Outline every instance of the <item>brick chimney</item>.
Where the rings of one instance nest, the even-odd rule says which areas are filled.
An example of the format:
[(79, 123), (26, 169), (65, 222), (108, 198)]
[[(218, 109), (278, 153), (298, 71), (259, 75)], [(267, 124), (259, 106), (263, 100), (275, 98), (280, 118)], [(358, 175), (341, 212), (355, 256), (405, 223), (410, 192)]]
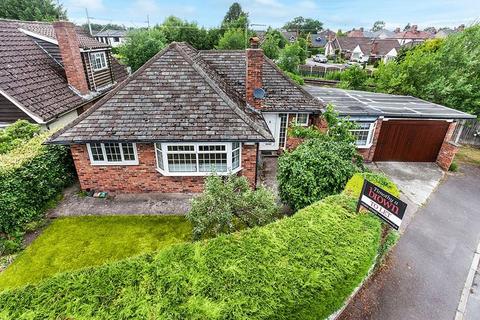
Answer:
[(53, 23), (54, 30), (61, 54), (62, 60), (68, 83), (77, 90), (78, 90), (80, 94), (84, 95), (89, 93), (89, 91), (80, 52), (79, 44), (74, 24), (66, 21), (59, 21)]
[(264, 59), (263, 50), (259, 48), (260, 41), (258, 37), (251, 37), (250, 40), (250, 47), (246, 51), (246, 79), (245, 84), (246, 88), (246, 100), (250, 105), (256, 109), (262, 109), (262, 100), (254, 97), (254, 90), (257, 89), (262, 88), (262, 72)]
[(398, 27), (393, 31), (396, 33), (400, 33), (401, 31), (399, 27)]
[(412, 25), (410, 29), (410, 31), (413, 31), (411, 32), (416, 33), (418, 29), (418, 26), (416, 25)]
[(365, 28), (361, 27), (360, 26), (359, 31), (363, 32), (365, 30), (363, 29)]

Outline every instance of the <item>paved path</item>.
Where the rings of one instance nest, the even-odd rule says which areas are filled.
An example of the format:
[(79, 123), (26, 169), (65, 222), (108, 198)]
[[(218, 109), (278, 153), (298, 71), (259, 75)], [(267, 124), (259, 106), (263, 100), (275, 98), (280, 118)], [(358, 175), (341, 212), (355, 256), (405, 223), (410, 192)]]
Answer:
[[(383, 320), (400, 320), (421, 319), (450, 320), (454, 319), (459, 302), (480, 236), (480, 169), (465, 165), (461, 173), (450, 176), (441, 184), (424, 207), (419, 210), (392, 253), (392, 264), (386, 271), (384, 284), (377, 294), (378, 304), (369, 318)], [(470, 314), (470, 319), (480, 319), (480, 314)]]

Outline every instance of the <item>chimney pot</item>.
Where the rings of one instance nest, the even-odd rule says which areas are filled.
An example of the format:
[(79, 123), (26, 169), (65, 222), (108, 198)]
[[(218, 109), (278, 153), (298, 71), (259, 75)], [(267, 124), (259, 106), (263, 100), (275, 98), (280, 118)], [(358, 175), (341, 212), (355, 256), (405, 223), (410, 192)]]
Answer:
[(254, 49), (258, 49), (259, 47), (260, 41), (259, 37), (255, 36), (249, 39), (250, 44), (250, 48)]
[(362, 32), (364, 31), (364, 28), (362, 27), (361, 26), (359, 30)]
[(53, 22), (53, 27), (58, 44), (64, 68), (68, 83), (83, 95), (88, 94), (89, 90), (83, 66), (77, 34), (75, 30), (75, 26), (73, 23), (66, 21)]

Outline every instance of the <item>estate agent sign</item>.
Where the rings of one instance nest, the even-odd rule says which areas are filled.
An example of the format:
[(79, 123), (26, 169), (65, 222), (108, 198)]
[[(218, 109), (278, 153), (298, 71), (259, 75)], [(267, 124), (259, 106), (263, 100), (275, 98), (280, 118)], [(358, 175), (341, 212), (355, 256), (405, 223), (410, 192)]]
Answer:
[(407, 206), (408, 205), (386, 191), (366, 180), (365, 179), (358, 203), (357, 210), (358, 211), (361, 205), (378, 216), (396, 230), (398, 230), (401, 224)]

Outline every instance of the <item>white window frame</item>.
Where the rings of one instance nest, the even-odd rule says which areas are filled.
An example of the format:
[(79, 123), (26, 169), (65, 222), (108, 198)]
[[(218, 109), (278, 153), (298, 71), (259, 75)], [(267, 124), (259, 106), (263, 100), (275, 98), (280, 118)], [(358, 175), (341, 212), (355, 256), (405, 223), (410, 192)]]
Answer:
[[(242, 143), (239, 143), (239, 164), (238, 168), (232, 169), (233, 155), (232, 142), (207, 142), (203, 143), (199, 142), (163, 143), (159, 142), (154, 144), (156, 161), (156, 170), (165, 176), (207, 176), (213, 173), (220, 175), (227, 175), (236, 173), (242, 170)], [(168, 146), (180, 146), (189, 145), (194, 146), (194, 151), (186, 151), (182, 153), (196, 153), (196, 172), (170, 172), (168, 169), (168, 154), (180, 153), (182, 152), (176, 152), (168, 151)], [(214, 146), (216, 145), (221, 145), (225, 146), (225, 152), (227, 155), (227, 171), (223, 172), (217, 172), (211, 171), (205, 172), (199, 171), (199, 160), (198, 153), (223, 153), (223, 151), (199, 151), (199, 146)], [(159, 167), (158, 153), (157, 150), (159, 145), (162, 157), (163, 169)]]
[[(95, 71), (99, 71), (104, 70), (108, 68), (107, 58), (106, 57), (106, 53), (103, 51), (100, 51), (96, 52), (91, 52), (90, 55), (90, 59), (92, 62), (92, 69)], [(95, 66), (96, 62), (96, 56), (101, 56), (100, 60), (102, 61), (103, 59), (104, 64), (104, 65), (99, 68), (96, 68)], [(102, 64), (103, 64), (103, 63), (99, 63)]]
[[(369, 148), (373, 145), (373, 138), (376, 126), (376, 121), (372, 122), (366, 121), (353, 121), (356, 123), (369, 123), (369, 127), (368, 132), (366, 143), (365, 145), (358, 145), (356, 140), (355, 143), (356, 147), (360, 149)], [(361, 131), (365, 131), (368, 129), (354, 129), (349, 131), (352, 132), (352, 133)]]
[(100, 165), (105, 166), (105, 165), (109, 166), (128, 165), (139, 165), (137, 148), (135, 143), (132, 143), (133, 147), (134, 154), (135, 160), (125, 160), (123, 150), (122, 143), (118, 143), (120, 148), (120, 152), (122, 160), (120, 161), (108, 161), (105, 146), (105, 144), (99, 142), (101, 145), (102, 152), (104, 160), (94, 160), (93, 157), (91, 149), (91, 144), (87, 142), (87, 148), (90, 161), (91, 165), (100, 166)]
[[(295, 116), (295, 123), (300, 126), (306, 126), (304, 127), (308, 126), (310, 117), (310, 114), (309, 113), (296, 113)], [(306, 122), (304, 123), (299, 123), (298, 120), (298, 116), (301, 114), (301, 115), (305, 115), (307, 116), (306, 118)]]

